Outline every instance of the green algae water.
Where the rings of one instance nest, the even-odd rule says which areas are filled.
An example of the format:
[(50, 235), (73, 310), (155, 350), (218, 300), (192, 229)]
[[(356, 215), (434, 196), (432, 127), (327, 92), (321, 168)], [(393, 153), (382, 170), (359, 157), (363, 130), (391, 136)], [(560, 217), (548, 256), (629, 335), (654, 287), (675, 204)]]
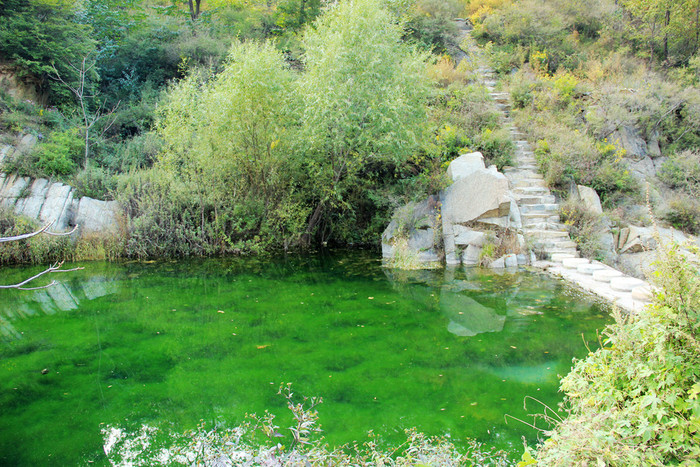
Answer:
[[(52, 277), (60, 282), (51, 288), (33, 291), (0, 290), (0, 463), (4, 465), (70, 465), (105, 462), (100, 430), (108, 424), (133, 429), (143, 423), (167, 426), (179, 431), (195, 427), (202, 420), (234, 426), (244, 421), (246, 413), (275, 412), (282, 427), (289, 421), (284, 400), (276, 394), (281, 383), (291, 382), (296, 393), (324, 398), (318, 409), (326, 442), (335, 446), (367, 438), (370, 429), (376, 442), (398, 443), (406, 439), (403, 430), (412, 427), (431, 435), (447, 435), (458, 445), (466, 436), (515, 453), (521, 452), (521, 437), (535, 441), (536, 431), (511, 419), (507, 424), (505, 414), (524, 419), (543, 410), (532, 402), (524, 410), (523, 399), (529, 395), (555, 408), (560, 399), (558, 377), (569, 372), (572, 358), (586, 355), (584, 341), (597, 342), (596, 334), (609, 320), (606, 310), (590, 297), (571, 290), (569, 285), (536, 273), (453, 269), (403, 272), (383, 268), (376, 254), (358, 250), (274, 260), (232, 259), (117, 264), (86, 263), (83, 270)], [(27, 268), (4, 268), (0, 273), (1, 283), (11, 283), (39, 270)]]

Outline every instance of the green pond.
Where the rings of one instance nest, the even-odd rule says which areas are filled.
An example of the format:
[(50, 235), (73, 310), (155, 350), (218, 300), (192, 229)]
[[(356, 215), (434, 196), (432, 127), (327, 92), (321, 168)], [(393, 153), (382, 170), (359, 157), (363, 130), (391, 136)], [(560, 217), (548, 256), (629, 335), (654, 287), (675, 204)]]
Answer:
[[(193, 428), (202, 420), (234, 426), (245, 420), (245, 413), (275, 412), (282, 427), (290, 420), (285, 402), (277, 393), (281, 383), (291, 382), (296, 393), (324, 398), (318, 409), (326, 441), (333, 446), (367, 438), (370, 429), (381, 443), (398, 443), (406, 439), (403, 430), (412, 427), (431, 435), (445, 435), (458, 445), (467, 437), (519, 454), (523, 436), (533, 442), (536, 431), (504, 415), (525, 419), (543, 409), (531, 401), (524, 409), (524, 398), (531, 395), (554, 408), (561, 399), (557, 377), (568, 372), (573, 358), (587, 354), (584, 339), (593, 346), (598, 331), (610, 320), (605, 306), (565, 283), (537, 273), (455, 269), (406, 272), (383, 268), (375, 252), (342, 251), (315, 255), (262, 260), (234, 258), (166, 262), (84, 263), (84, 270), (52, 276), (60, 282), (50, 288), (33, 291), (0, 290), (0, 465), (70, 465), (105, 462), (100, 430), (108, 424), (135, 430), (141, 423), (164, 424), (177, 431)], [(0, 283), (13, 283), (41, 268), (1, 268)]]

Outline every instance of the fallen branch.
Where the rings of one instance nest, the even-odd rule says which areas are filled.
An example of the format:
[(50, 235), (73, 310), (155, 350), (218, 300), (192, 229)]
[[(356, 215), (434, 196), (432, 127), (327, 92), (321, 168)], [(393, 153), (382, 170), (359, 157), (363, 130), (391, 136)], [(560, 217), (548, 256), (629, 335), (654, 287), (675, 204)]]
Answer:
[(48, 235), (57, 236), (67, 236), (72, 234), (78, 229), (79, 225), (76, 225), (71, 231), (62, 233), (48, 231), (48, 228), (54, 223), (49, 223), (40, 229), (34, 232), (29, 233), (15, 236), (7, 237), (0, 237), (0, 243), (8, 242), (12, 241), (16, 241), (30, 238), (39, 234), (44, 233)]
[(46, 274), (52, 273), (63, 272), (70, 272), (84, 269), (83, 267), (79, 267), (70, 269), (60, 269), (63, 264), (62, 260), (61, 262), (55, 264), (35, 275), (23, 281), (16, 284), (8, 285), (0, 285), (0, 289), (7, 289), (30, 290), (36, 290), (50, 287), (56, 284), (55, 280), (48, 284), (43, 286), (35, 287), (22, 287), (32, 281)]

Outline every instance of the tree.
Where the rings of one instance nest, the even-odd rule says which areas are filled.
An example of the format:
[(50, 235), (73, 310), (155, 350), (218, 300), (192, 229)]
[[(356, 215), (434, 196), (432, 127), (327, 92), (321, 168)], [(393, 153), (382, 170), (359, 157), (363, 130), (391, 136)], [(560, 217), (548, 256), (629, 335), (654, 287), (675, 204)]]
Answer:
[(95, 50), (95, 42), (91, 37), (91, 28), (87, 25), (78, 23), (75, 3), (64, 1), (32, 0), (1, 0), (0, 5), (0, 56), (11, 62), (20, 73), (20, 77), (28, 81), (36, 81), (40, 92), (48, 93), (48, 103), (53, 104), (63, 104), (70, 100), (71, 96), (59, 83), (48, 78), (54, 71), (53, 64), (67, 81), (73, 81), (76, 76), (76, 71), (66, 65), (77, 61)]
[(263, 242), (289, 243), (291, 235), (298, 235), (299, 216), (305, 217), (305, 211), (297, 202), (297, 191), (294, 185), (298, 178), (298, 162), (290, 153), (290, 135), (295, 125), (296, 97), (292, 86), (295, 76), (285, 63), (283, 58), (271, 43), (236, 42), (232, 47), (224, 70), (213, 78), (197, 70), (170, 90), (167, 104), (158, 119), (158, 132), (166, 144), (158, 165), (180, 183), (187, 183), (190, 197), (196, 199), (198, 203), (200, 240), (218, 236), (220, 241), (231, 244), (237, 241), (257, 237)]
[[(91, 93), (92, 85), (90, 87), (89, 78), (92, 74), (95, 67), (95, 62), (90, 55), (85, 55), (81, 61), (80, 68), (70, 63), (69, 65), (77, 74), (76, 81), (73, 83), (64, 80), (55, 65), (53, 66), (54, 74), (52, 78), (60, 82), (73, 93), (77, 101), (81, 114), (81, 118), (83, 122), (84, 142), (84, 164), (83, 168), (87, 169), (90, 147), (90, 132), (94, 125), (98, 123), (103, 117), (112, 115), (118, 108), (119, 102), (110, 110), (105, 112), (101, 103), (97, 110), (90, 110), (96, 99), (95, 94)], [(103, 135), (114, 122), (114, 118), (103, 127)]]
[(303, 127), (300, 139), (306, 150), (306, 158), (315, 207), (308, 221), (304, 237), (306, 244), (310, 241), (324, 213), (334, 209), (354, 209), (346, 201), (347, 192), (358, 182), (358, 178), (373, 165), (399, 165), (416, 150), (423, 135), (425, 116), (425, 100), (428, 88), (425, 73), (424, 57), (400, 40), (404, 31), (398, 21), (374, 0), (353, 0), (337, 4), (320, 17), (304, 36), (306, 72), (299, 82), (299, 93), (303, 98)]

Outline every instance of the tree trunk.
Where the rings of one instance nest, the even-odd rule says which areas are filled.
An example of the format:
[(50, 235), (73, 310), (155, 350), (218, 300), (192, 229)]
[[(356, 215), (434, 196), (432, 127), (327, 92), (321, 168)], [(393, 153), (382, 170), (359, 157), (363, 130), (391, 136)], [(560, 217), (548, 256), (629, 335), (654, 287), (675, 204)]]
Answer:
[(307, 226), (306, 232), (302, 235), (301, 239), (301, 243), (306, 247), (310, 246), (311, 237), (319, 222), (323, 213), (326, 204), (322, 201), (320, 201), (313, 213), (309, 219)]
[(667, 8), (665, 14), (665, 19), (664, 42), (664, 60), (668, 61), (669, 56), (668, 53), (668, 40), (669, 32), (670, 18), (671, 12), (669, 8)]
[(192, 21), (196, 20), (199, 17), (200, 13), (200, 8), (201, 0), (192, 0), (188, 0), (188, 2), (190, 14)]

